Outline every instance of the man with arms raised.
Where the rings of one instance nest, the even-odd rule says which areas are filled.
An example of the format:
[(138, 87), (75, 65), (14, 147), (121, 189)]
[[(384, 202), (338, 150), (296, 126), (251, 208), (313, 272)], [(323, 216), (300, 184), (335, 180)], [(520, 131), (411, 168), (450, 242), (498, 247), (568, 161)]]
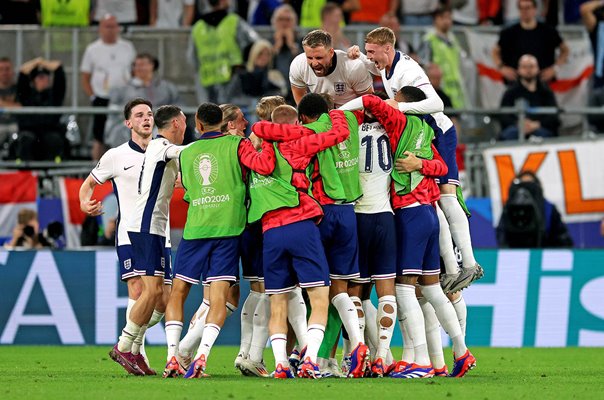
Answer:
[(364, 94), (373, 93), (372, 79), (363, 63), (358, 60), (350, 60), (344, 51), (334, 49), (332, 45), (332, 39), (329, 33), (319, 30), (313, 30), (306, 35), (302, 41), (304, 53), (297, 56), (291, 63), (289, 78), (294, 99), (297, 105), (307, 92), (314, 93), (328, 93), (333, 99), (336, 107)]

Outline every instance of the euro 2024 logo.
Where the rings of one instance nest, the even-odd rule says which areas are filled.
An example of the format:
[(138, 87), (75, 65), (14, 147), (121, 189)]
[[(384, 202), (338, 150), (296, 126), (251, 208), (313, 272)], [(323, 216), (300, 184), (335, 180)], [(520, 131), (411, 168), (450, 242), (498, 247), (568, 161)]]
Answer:
[(213, 194), (216, 188), (210, 187), (216, 180), (218, 176), (218, 164), (216, 158), (211, 154), (204, 153), (197, 156), (194, 161), (194, 173), (196, 178), (202, 187), (202, 194)]

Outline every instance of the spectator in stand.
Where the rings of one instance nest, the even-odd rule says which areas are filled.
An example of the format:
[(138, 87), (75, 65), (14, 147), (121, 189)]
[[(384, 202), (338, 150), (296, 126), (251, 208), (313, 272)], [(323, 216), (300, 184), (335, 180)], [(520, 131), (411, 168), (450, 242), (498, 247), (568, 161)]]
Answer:
[[(26, 160), (54, 160), (58, 162), (65, 157), (65, 128), (60, 121), (61, 116), (57, 114), (37, 114), (33, 115), (19, 115), (17, 119), (19, 127), (19, 135), (15, 145), (15, 155), (17, 159)], [(61, 65), (60, 61), (48, 60), (39, 57), (23, 64), (20, 70), (17, 86), (17, 94), (16, 101), (25, 107), (31, 106), (36, 107), (57, 107), (62, 106), (65, 97), (66, 87), (65, 73)]]
[(42, 26), (46, 27), (55, 26), (67, 27), (88, 26), (90, 23), (90, 1), (74, 1), (52, 0), (45, 0), (41, 2), (41, 18)]
[(0, 3), (0, 24), (23, 25), (36, 25), (40, 23), (40, 0), (2, 0)]
[(151, 0), (149, 9), (150, 15), (150, 25), (159, 28), (167, 29), (192, 26), (195, 12), (195, 0)]
[[(16, 100), (17, 88), (12, 61), (7, 57), (2, 57), (0, 60), (0, 108), (13, 108), (21, 106)], [(8, 113), (4, 112), (0, 114), (0, 147), (7, 143), (12, 134), (18, 132), (17, 120)]]
[(342, 29), (343, 19), (343, 13), (340, 5), (329, 1), (321, 10), (321, 30), (328, 32), (332, 38), (332, 44), (334, 49), (346, 50), (351, 46), (351, 42), (344, 34)]
[[(159, 66), (159, 62), (155, 57), (148, 53), (141, 53), (136, 56), (132, 70), (133, 76), (125, 85), (115, 87), (110, 91), (109, 100), (109, 108), (121, 110), (127, 102), (134, 98), (143, 98), (148, 100), (156, 107), (172, 104), (180, 104), (178, 88), (172, 83), (159, 77), (157, 73)], [(112, 114), (108, 117), (105, 127), (104, 142), (108, 148), (116, 147), (128, 140), (131, 134), (130, 130), (123, 124), (123, 117), (119, 114)]]
[(428, 79), (438, 95), (442, 100), (445, 108), (449, 108), (453, 107), (451, 100), (447, 94), (442, 90), (441, 85), (443, 74), (441, 69), (438, 64), (434, 63), (429, 63), (425, 69)]
[(381, 19), (379, 23), (380, 26), (389, 28), (394, 32), (396, 40), (395, 49), (400, 51), (410, 56), (416, 62), (420, 63), (420, 59), (416, 52), (411, 43), (405, 40), (401, 36), (400, 25), (399, 20), (397, 16), (393, 14), (387, 13)]
[[(528, 54), (520, 58), (517, 74), (518, 78), (517, 82), (507, 89), (504, 93), (501, 102), (501, 107), (514, 107), (518, 99), (524, 99), (530, 107), (557, 107), (557, 103), (553, 93), (546, 84), (539, 79), (539, 69), (536, 57)], [(560, 122), (557, 114), (527, 114), (524, 124), (524, 133), (527, 138), (532, 136), (545, 137), (552, 137), (558, 135), (558, 129)], [(503, 129), (500, 135), (500, 140), (517, 140), (519, 136), (518, 120), (517, 116), (508, 114), (500, 117)]]
[[(301, 2), (299, 16), (300, 14), (300, 26), (306, 28), (317, 28), (321, 26), (322, 12), (323, 7), (329, 3), (333, 3), (340, 6), (343, 16), (344, 22), (348, 23), (350, 19), (350, 13), (354, 11), (360, 10), (360, 0), (302, 0)], [(293, 2), (290, 2), (295, 9), (297, 9)]]
[(400, 0), (400, 13), (402, 17), (402, 24), (406, 26), (427, 26), (432, 24), (432, 14), (437, 8), (439, 4), (439, 0)]
[[(493, 51), (493, 60), (508, 83), (513, 83), (517, 79), (516, 70), (520, 57), (526, 54), (530, 54), (536, 57), (541, 72), (540, 79), (547, 83), (555, 79), (556, 75), (556, 67), (565, 63), (569, 53), (569, 49), (556, 29), (537, 20), (537, 4), (535, 0), (518, 0), (517, 4), (520, 14), (520, 22), (502, 30), (498, 42)], [(556, 49), (559, 49), (559, 54), (556, 60)]]
[(287, 82), (282, 74), (278, 70), (273, 69), (272, 54), (272, 45), (267, 41), (262, 39), (255, 42), (250, 51), (245, 72), (241, 74), (241, 79), (242, 89), (245, 94), (258, 98), (265, 96), (278, 95), (285, 95), (287, 92)]
[(588, 32), (591, 43), (594, 56), (593, 88), (600, 88), (604, 86), (604, 3), (600, 0), (594, 0), (581, 4), (580, 11), (582, 20)]
[(14, 248), (31, 249), (38, 249), (52, 246), (43, 234), (39, 232), (39, 225), (37, 212), (35, 210), (25, 208), (20, 210), (17, 216), (17, 223), (13, 231), (12, 239), (4, 244), (5, 248), (10, 249)]
[[(288, 4), (283, 4), (274, 11), (271, 20), (271, 24), (274, 32), (272, 41), (274, 54), (273, 59), (275, 68), (285, 77), (289, 76), (290, 65), (293, 60), (301, 51), (301, 39), (298, 35), (298, 18), (293, 8)], [(288, 87), (286, 97), (289, 103), (293, 103), (293, 96), (291, 93), (291, 88)]]
[(483, 25), (492, 25), (496, 23), (501, 10), (501, 0), (467, 0), (461, 7), (453, 8), (452, 12), (454, 24), (470, 26)]
[(259, 39), (258, 35), (238, 14), (229, 12), (229, 0), (208, 0), (212, 8), (212, 12), (202, 15), (192, 28), (188, 54), (189, 59), (197, 72), (196, 83), (198, 103), (209, 102), (220, 104), (228, 102), (228, 90), (232, 75), (233, 67), (243, 65), (243, 50)]
[(544, 198), (543, 189), (540, 181), (532, 171), (522, 171), (510, 185), (508, 200), (504, 206), (500, 220), (496, 230), (498, 246), (513, 248), (527, 248), (531, 247), (542, 248), (556, 248), (573, 247), (573, 241), (561, 216), (555, 205)]
[(95, 24), (99, 24), (109, 15), (115, 16), (117, 23), (125, 27), (137, 24), (137, 7), (136, 0), (95, 0), (93, 12), (93, 21)]
[(283, 5), (283, 0), (251, 0), (249, 4), (247, 12), (247, 20), (250, 25), (255, 26), (264, 26), (271, 25), (272, 16), (276, 9)]
[(355, 11), (351, 13), (350, 22), (352, 23), (369, 24), (377, 24), (383, 26), (380, 21), (386, 16), (394, 16), (398, 7), (399, 0), (376, 1), (374, 0), (359, 0), (359, 10)]
[[(109, 93), (112, 88), (125, 85), (131, 77), (131, 69), (136, 53), (134, 46), (131, 42), (120, 38), (120, 27), (115, 17), (107, 14), (99, 23), (99, 39), (88, 45), (84, 53), (80, 69), (82, 86), (84, 91), (90, 98), (93, 107), (106, 107), (109, 103)], [(106, 119), (106, 115), (94, 115), (92, 132), (94, 140), (92, 150), (92, 160), (99, 160), (105, 150), (104, 141), (104, 134)]]
[(422, 45), (420, 49), (420, 57), (424, 65), (435, 63), (441, 67), (442, 75), (442, 89), (450, 99), (454, 108), (464, 108), (466, 104), (466, 100), (464, 82), (461, 67), (461, 63), (465, 53), (458, 42), (451, 30), (453, 24), (451, 8), (445, 6), (440, 6), (433, 14), (433, 29), (427, 32), (423, 39)]

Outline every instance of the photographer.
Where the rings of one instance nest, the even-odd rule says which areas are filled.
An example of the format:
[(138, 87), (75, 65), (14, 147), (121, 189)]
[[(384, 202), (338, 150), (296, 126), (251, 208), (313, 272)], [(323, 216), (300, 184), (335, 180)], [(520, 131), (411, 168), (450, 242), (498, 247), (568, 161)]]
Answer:
[(13, 230), (13, 234), (12, 238), (9, 242), (5, 243), (5, 247), (10, 249), (14, 248), (29, 249), (39, 249), (52, 246), (43, 234), (39, 232), (39, 223), (37, 217), (37, 212), (31, 209), (24, 208), (19, 211), (17, 219), (17, 224)]

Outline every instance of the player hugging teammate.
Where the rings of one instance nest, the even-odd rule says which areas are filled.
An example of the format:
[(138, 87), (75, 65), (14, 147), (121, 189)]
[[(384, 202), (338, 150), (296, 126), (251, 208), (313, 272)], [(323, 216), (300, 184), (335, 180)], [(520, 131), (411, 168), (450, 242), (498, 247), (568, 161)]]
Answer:
[[(333, 49), (328, 32), (312, 31), (303, 40), (304, 52), (292, 62), (290, 81), (298, 108), (290, 107), (278, 95), (261, 99), (256, 111), (262, 121), (253, 125), (250, 138), (240, 137), (248, 123), (235, 105), (200, 104), (194, 119), (202, 138), (185, 147), (180, 146), (185, 117), (177, 107), (157, 109), (155, 119), (161, 135), (150, 141), (153, 117), (146, 102), (124, 113), (136, 141), (128, 146), (145, 157), (135, 163), (139, 175), (137, 196), (120, 202), (120, 210), (128, 205), (127, 237), (132, 248), (127, 264), (142, 281), (142, 292), (127, 317), (127, 323), (110, 356), (130, 373), (145, 375), (153, 373), (144, 357), (136, 357), (146, 329), (165, 308), (168, 355), (163, 377), (205, 378), (210, 352), (224, 323), (238, 303), (239, 259), (243, 266), (243, 277), (250, 280), (252, 290), (241, 308), (241, 346), (234, 365), (244, 374), (281, 379), (293, 378), (352, 377), (430, 378), (436, 376), (463, 377), (477, 362), (465, 344), (466, 306), (460, 291), (482, 276), (482, 268), (474, 261), (454, 157), (456, 133), (427, 77), (417, 63), (394, 49), (394, 33), (387, 28), (379, 28), (366, 35), (366, 57), (354, 46), (347, 53)], [(176, 254), (169, 300), (162, 296), (165, 270), (172, 264), (165, 250), (169, 235), (167, 207), (179, 172), (189, 207), (183, 237)], [(82, 209), (93, 216), (101, 213), (101, 205), (90, 199), (94, 185), (111, 178), (119, 194), (117, 158), (102, 176), (103, 158), (81, 190)], [(192, 319), (187, 335), (182, 341), (183, 306), (192, 284), (204, 283), (204, 301)], [(401, 360), (395, 359), (389, 347), (397, 318), (405, 342)], [(441, 325), (452, 339), (454, 364), (450, 373), (445, 363), (440, 333)], [(382, 75), (388, 94), (381, 98), (373, 94), (370, 72)], [(269, 337), (275, 360), (274, 372), (269, 374), (262, 357), (265, 342)], [(451, 262), (452, 236), (464, 256), (461, 268)], [(341, 368), (335, 355), (340, 334), (345, 339)], [(374, 285), (378, 296), (377, 308), (369, 298)], [(447, 272), (441, 277), (441, 255)]]

